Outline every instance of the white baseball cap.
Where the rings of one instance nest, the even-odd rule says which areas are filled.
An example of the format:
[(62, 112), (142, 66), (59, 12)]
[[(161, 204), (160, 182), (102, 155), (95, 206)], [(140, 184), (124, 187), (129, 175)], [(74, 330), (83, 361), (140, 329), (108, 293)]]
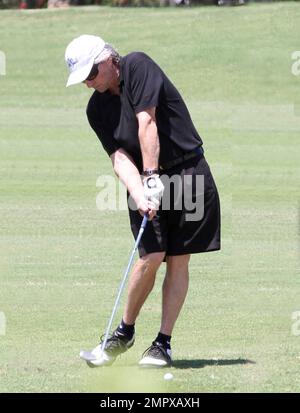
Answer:
[(70, 42), (66, 49), (65, 56), (65, 60), (68, 66), (70, 73), (66, 86), (66, 87), (83, 82), (88, 76), (94, 64), (98, 63), (102, 60), (108, 56), (101, 56), (105, 50), (106, 43), (99, 37), (91, 35), (81, 35)]

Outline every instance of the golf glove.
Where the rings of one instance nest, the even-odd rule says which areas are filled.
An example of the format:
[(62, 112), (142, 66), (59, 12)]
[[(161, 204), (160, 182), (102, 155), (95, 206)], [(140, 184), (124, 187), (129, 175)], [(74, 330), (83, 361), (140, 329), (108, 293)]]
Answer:
[(149, 201), (153, 203), (155, 207), (155, 209), (158, 209), (163, 195), (164, 187), (164, 186), (159, 176), (155, 174), (148, 177), (145, 177), (143, 181), (144, 189), (144, 195), (147, 201)]

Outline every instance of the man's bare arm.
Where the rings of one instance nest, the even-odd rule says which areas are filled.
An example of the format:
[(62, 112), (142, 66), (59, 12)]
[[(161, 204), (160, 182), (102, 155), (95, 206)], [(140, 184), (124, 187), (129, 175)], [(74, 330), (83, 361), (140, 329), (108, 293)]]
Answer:
[(157, 131), (155, 112), (156, 108), (154, 107), (140, 112), (136, 115), (138, 120), (138, 132), (143, 161), (143, 170), (149, 169), (151, 170), (158, 169), (159, 156), (160, 148), (159, 139)]
[(148, 212), (149, 214), (149, 218), (152, 219), (155, 214), (155, 210), (149, 202), (147, 202), (144, 196), (144, 190), (143, 185), (140, 174), (134, 162), (128, 153), (124, 149), (120, 148), (110, 156), (113, 166), (114, 170), (116, 174), (126, 187), (131, 196), (135, 202), (142, 215)]

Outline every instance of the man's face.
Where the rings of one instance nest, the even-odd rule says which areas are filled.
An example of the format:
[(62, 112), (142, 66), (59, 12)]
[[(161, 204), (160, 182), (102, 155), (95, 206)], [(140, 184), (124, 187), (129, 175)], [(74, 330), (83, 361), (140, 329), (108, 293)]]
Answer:
[[(115, 83), (116, 79), (116, 71), (111, 58), (108, 59), (108, 60), (101, 62), (97, 65), (98, 67), (98, 74), (94, 67), (87, 79), (83, 82), (87, 85), (88, 88), (93, 88), (99, 92), (102, 93), (113, 87)], [(93, 75), (93, 70), (97, 73), (95, 77)], [(91, 80), (87, 80), (90, 76)]]

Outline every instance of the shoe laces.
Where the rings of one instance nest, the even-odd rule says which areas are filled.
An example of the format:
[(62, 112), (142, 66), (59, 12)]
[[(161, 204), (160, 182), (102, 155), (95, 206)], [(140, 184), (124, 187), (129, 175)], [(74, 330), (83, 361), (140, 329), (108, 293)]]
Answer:
[(153, 342), (149, 348), (145, 350), (144, 354), (143, 352), (143, 357), (148, 353), (152, 354), (150, 355), (156, 358), (161, 356), (162, 355), (167, 358), (169, 358), (169, 357), (166, 350), (163, 346), (163, 345), (157, 342)]
[[(112, 350), (120, 348), (120, 344), (122, 346), (124, 345), (125, 337), (123, 338), (120, 336), (115, 333), (117, 332), (114, 332), (108, 336), (105, 348), (105, 350)], [(102, 345), (105, 335), (104, 333), (100, 338), (100, 345)]]

